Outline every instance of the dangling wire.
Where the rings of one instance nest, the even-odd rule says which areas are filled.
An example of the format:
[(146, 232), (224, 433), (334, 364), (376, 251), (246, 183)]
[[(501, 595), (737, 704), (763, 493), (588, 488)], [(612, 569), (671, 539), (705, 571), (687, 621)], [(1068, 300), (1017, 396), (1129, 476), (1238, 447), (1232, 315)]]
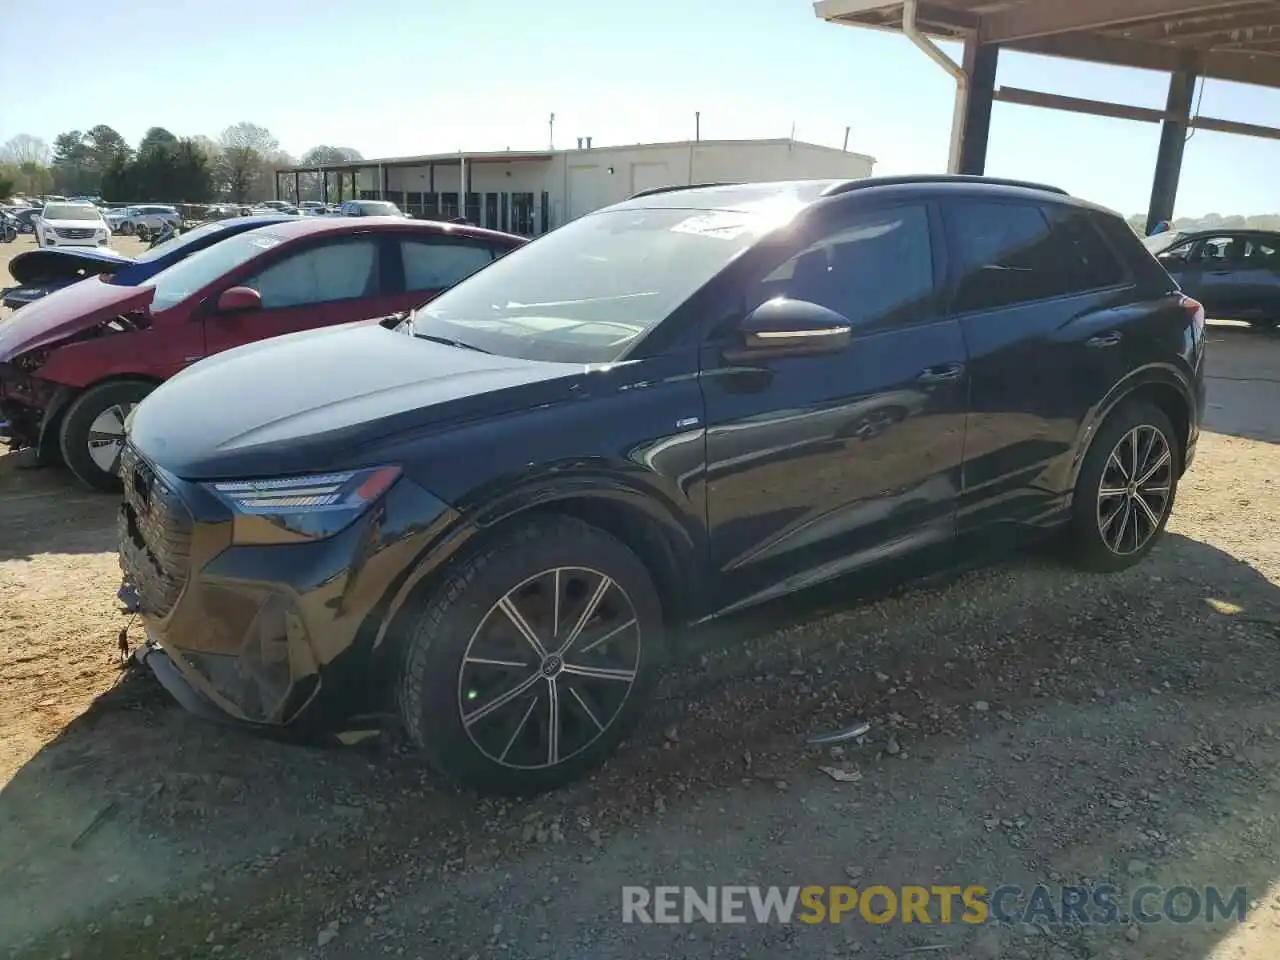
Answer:
[[(1204, 91), (1205, 83), (1205, 78), (1201, 76), (1198, 80), (1198, 89), (1190, 119), (1195, 119), (1199, 117), (1200, 113), (1200, 107)], [(1188, 124), (1188, 130), (1184, 138), (1184, 145), (1193, 137), (1196, 131), (1197, 127)]]

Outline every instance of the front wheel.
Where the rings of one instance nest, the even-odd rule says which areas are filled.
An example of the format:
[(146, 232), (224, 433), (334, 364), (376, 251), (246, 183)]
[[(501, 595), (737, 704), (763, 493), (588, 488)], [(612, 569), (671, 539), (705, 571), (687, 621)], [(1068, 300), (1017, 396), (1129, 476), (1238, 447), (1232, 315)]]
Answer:
[(108, 492), (121, 491), (118, 467), (125, 437), (125, 421), (131, 411), (155, 388), (155, 384), (136, 380), (123, 380), (104, 383), (91, 387), (73, 401), (62, 420), (59, 438), (63, 461), (81, 482), (92, 488)]
[(626, 735), (642, 709), (664, 651), (662, 606), (647, 569), (625, 545), (605, 532), (568, 517), (536, 520), (483, 550), (451, 572), (426, 601), (409, 628), (397, 692), (399, 711), (409, 737), (436, 769), (460, 785), (488, 793), (526, 795), (557, 788), (600, 765)]
[(1165, 413), (1145, 401), (1124, 404), (1105, 421), (1094, 439), (1083, 462), (1074, 493), (1070, 541), (1081, 567), (1101, 572), (1116, 572), (1134, 565), (1149, 553), (1163, 532), (1173, 506), (1182, 463), (1182, 445)]

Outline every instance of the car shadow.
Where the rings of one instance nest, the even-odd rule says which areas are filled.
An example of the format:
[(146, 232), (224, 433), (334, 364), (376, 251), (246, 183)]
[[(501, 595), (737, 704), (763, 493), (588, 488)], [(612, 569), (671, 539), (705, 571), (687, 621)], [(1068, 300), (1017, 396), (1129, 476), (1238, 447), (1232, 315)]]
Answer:
[(28, 468), (28, 451), (21, 452), (0, 455), (0, 560), (29, 560), (41, 554), (84, 554), (114, 552), (116, 548), (115, 519), (119, 498), (88, 489), (78, 484), (66, 470), (54, 467)]
[[(811, 779), (793, 764), (812, 755), (802, 737), (858, 719), (908, 718), (914, 736), (954, 773), (976, 760), (955, 726), (979, 697), (1012, 712), (1043, 713), (1042, 723), (1065, 730), (1091, 722), (1103, 683), (1119, 698), (1186, 697), (1202, 707), (1219, 699), (1273, 718), (1280, 663), (1272, 655), (1280, 591), (1254, 568), (1199, 540), (1169, 534), (1142, 566), (1110, 577), (1076, 573), (1044, 555), (1032, 555), (922, 589), (904, 586), (876, 600), (853, 599), (836, 583), (709, 627), (698, 639), (700, 660), (668, 675), (642, 730), (598, 775), (551, 795), (510, 808), (459, 793), (441, 784), (393, 737), (345, 750), (301, 747), (202, 722), (175, 707), (146, 673), (128, 673), (24, 764), (0, 793), (0, 871), (12, 881), (0, 924), (16, 942), (97, 915), (95, 948), (109, 952), (114, 921), (102, 915), (114, 904), (163, 894), (204, 933), (215, 874), (220, 898), (282, 896), (303, 910), (319, 869), (352, 879), (400, 868), (400, 854), (380, 862), (378, 851), (409, 851), (420, 876), (495, 857), (550, 856), (515, 849), (566, 811), (620, 810), (631, 832), (651, 828), (657, 795), (688, 801), (743, 776), (743, 756), (757, 756), (749, 777)], [(1237, 829), (1225, 811), (1241, 808), (1241, 776), (1252, 768), (1232, 767), (1198, 781), (1180, 820), (1160, 827), (1199, 849), (1219, 831)], [(1184, 876), (1261, 891), (1275, 879), (1265, 855), (1219, 863), (1170, 861)], [(1126, 767), (1126, 744), (1098, 739), (1082, 734), (1100, 776), (1121, 784), (1138, 773)], [(936, 833), (937, 807), (891, 804), (891, 834), (906, 837)], [(1253, 778), (1247, 807), (1265, 816), (1280, 814), (1280, 786)], [(1143, 737), (1171, 745), (1187, 731), (1172, 712)], [(1069, 735), (1056, 746), (1050, 728), (1045, 762), (1060, 766), (1074, 749)], [(500, 832), (506, 854), (494, 853), (494, 818), (514, 809), (515, 825)], [(138, 937), (140, 917), (120, 921), (121, 936)], [(1232, 727), (1241, 749), (1263, 735)], [(881, 836), (857, 840), (868, 863)], [(1217, 929), (1190, 932), (1209, 944)], [(820, 846), (811, 851), (815, 864), (831, 853)], [(184, 947), (170, 925), (168, 948)], [(679, 724), (679, 750), (666, 731)], [(1007, 868), (1025, 870), (1017, 851)], [(981, 760), (1009, 766), (1008, 755)], [(944, 719), (921, 714), (923, 702)]]

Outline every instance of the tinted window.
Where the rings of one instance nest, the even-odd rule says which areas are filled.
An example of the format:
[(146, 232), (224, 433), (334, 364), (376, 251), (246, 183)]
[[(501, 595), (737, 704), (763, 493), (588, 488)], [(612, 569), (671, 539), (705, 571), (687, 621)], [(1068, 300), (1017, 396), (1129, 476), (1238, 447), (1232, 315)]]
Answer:
[(1245, 259), (1250, 268), (1267, 268), (1274, 269), (1280, 259), (1280, 251), (1277, 247), (1277, 241), (1267, 238), (1251, 238), (1247, 244)]
[(493, 260), (492, 250), (482, 246), (445, 241), (423, 241), (405, 238), (401, 243), (406, 289), (410, 291), (424, 291), (440, 289), (454, 285)]
[(1026, 204), (971, 202), (954, 202), (944, 211), (950, 247), (958, 267), (958, 280), (953, 307), (957, 312), (989, 310), (1065, 294), (1069, 287), (1064, 250), (1055, 243), (1046, 218), (1038, 206)]
[(242, 283), (260, 292), (264, 309), (294, 307), (370, 296), (377, 292), (377, 246), (374, 238), (361, 238), (330, 243), (287, 256)]
[(1187, 261), (1194, 245), (1194, 241), (1188, 241), (1174, 245), (1159, 253), (1157, 258), (1162, 262), (1167, 263), (1183, 262)]
[(797, 254), (765, 278), (757, 296), (748, 299), (749, 308), (778, 295), (813, 302), (840, 313), (855, 324), (908, 322), (926, 318), (931, 311), (934, 284), (932, 254), (927, 209), (922, 206), (907, 206), (861, 214)]
[(1068, 283), (1071, 292), (1083, 292), (1118, 285), (1125, 281), (1125, 270), (1097, 228), (1093, 214), (1085, 210), (1068, 207), (1050, 207), (1048, 211), (1051, 218), (1055, 240), (1061, 247), (1068, 270)]

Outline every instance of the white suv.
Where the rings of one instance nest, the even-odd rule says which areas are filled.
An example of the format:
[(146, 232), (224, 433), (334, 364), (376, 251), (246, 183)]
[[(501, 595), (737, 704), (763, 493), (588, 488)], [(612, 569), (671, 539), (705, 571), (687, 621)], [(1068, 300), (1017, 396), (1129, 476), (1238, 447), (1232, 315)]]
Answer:
[(35, 238), (38, 247), (99, 247), (107, 245), (111, 235), (111, 231), (98, 208), (90, 203), (53, 202), (45, 205), (40, 214), (33, 218)]

